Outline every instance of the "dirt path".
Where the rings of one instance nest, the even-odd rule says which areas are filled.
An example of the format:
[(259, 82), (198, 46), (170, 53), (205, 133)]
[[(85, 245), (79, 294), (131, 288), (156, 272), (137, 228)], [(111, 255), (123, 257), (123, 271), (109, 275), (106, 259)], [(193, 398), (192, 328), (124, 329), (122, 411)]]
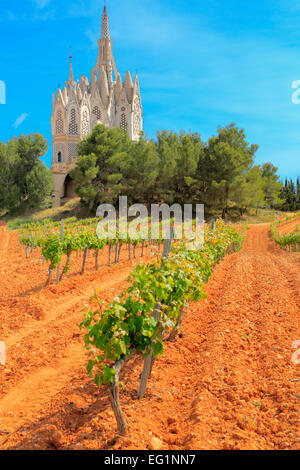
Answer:
[[(156, 361), (145, 399), (139, 402), (135, 400), (142, 363), (140, 357), (134, 357), (125, 368), (122, 380), (126, 385), (121, 394), (122, 405), (130, 425), (128, 436), (113, 443), (115, 424), (110, 408), (107, 388), (98, 389), (86, 374), (86, 355), (78, 325), (82, 317), (81, 311), (94, 282), (102, 288), (102, 297), (108, 300), (126, 285), (126, 278), (133, 265), (125, 261), (118, 267), (110, 268), (103, 267), (100, 274), (87, 273), (83, 279), (71, 274), (62, 287), (52, 286), (41, 293), (34, 291), (43, 268), (16, 251), (16, 240), (6, 234), (4, 228), (0, 226), (0, 248), (7, 239), (6, 250), (0, 251), (1, 295), (0, 311), (6, 323), (5, 338), (9, 349), (7, 366), (0, 370), (0, 429), (10, 434), (0, 434), (0, 449), (109, 449), (140, 449), (151, 448), (150, 442), (153, 435), (162, 441), (161, 449), (300, 449), (299, 417), (300, 387), (300, 365), (292, 362), (293, 343), (300, 339), (300, 255), (279, 250), (268, 237), (268, 225), (251, 226), (242, 252), (229, 256), (217, 266), (207, 286), (208, 299), (192, 304), (184, 320), (182, 337), (166, 345), (165, 354)], [(20, 274), (29, 264), (33, 279), (22, 291), (34, 290), (23, 297), (20, 282), (27, 277)], [(30, 318), (23, 309), (24, 300), (30, 312), (40, 310)], [(10, 317), (20, 314), (25, 327)], [(14, 281), (18, 295), (13, 297), (10, 285)], [(8, 269), (7, 262), (9, 257), (12, 261)]]

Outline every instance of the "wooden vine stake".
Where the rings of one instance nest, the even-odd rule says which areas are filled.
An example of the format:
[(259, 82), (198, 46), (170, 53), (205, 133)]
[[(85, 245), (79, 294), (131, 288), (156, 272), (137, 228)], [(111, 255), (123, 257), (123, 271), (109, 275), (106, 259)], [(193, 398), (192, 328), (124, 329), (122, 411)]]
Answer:
[[(61, 223), (60, 239), (61, 245), (63, 242), (64, 226), (64, 220), (62, 220)], [(61, 264), (59, 263), (57, 267), (57, 271), (56, 284), (59, 284), (60, 280), (60, 268)]]
[(110, 393), (110, 398), (111, 406), (115, 416), (117, 424), (117, 433), (119, 437), (125, 434), (128, 427), (128, 425), (125, 418), (120, 405), (119, 396), (119, 378), (121, 370), (125, 363), (127, 358), (123, 358), (123, 359), (117, 362), (113, 367), (115, 371), (114, 381), (110, 385), (109, 389)]
[(99, 257), (99, 250), (96, 250), (95, 253), (95, 268), (98, 272), (99, 266), (99, 261), (98, 263)]
[[(143, 398), (146, 391), (148, 379), (153, 365), (153, 353), (151, 348), (150, 353), (146, 356), (144, 360), (144, 364), (139, 387), (137, 398), (139, 399)], [(162, 258), (162, 265), (164, 259), (168, 258), (170, 254), (174, 228), (172, 227), (171, 231), (170, 238), (165, 240), (163, 253)], [(152, 315), (154, 319), (158, 322), (160, 314), (160, 301), (155, 306)]]
[(31, 240), (31, 257), (33, 257), (34, 256), (33, 251), (33, 244), (34, 246), (33, 239), (33, 234), (31, 231), (31, 238), (30, 236)]
[(84, 273), (86, 261), (88, 251), (88, 247), (86, 247), (84, 251), (83, 258), (82, 269), (81, 267), (80, 275), (83, 275)]
[[(45, 259), (42, 254), (42, 248), (41, 250), (40, 257), (38, 261), (39, 263), (42, 259), (43, 264), (45, 261)], [(43, 233), (44, 238), (45, 238), (47, 231), (46, 224), (44, 224), (44, 228)]]

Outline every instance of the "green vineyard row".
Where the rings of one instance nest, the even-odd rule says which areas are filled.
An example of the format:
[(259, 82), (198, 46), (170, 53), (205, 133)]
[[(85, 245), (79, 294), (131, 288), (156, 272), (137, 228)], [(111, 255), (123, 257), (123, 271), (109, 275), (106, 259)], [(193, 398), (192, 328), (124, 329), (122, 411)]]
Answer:
[(277, 228), (281, 225), (289, 221), (291, 221), (299, 217), (300, 213), (295, 214), (297, 215), (287, 217), (283, 220), (276, 222), (271, 225), (271, 237), (273, 238), (277, 245), (286, 250), (293, 251), (300, 251), (300, 224), (296, 225), (296, 230), (290, 233), (286, 234), (279, 234)]

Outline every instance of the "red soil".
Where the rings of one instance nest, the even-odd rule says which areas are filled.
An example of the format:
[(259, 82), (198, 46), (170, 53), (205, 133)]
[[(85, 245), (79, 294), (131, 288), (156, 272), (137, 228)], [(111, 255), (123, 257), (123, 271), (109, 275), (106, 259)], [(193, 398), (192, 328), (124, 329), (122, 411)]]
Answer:
[(292, 232), (296, 230), (297, 225), (299, 225), (300, 223), (300, 216), (291, 220), (284, 222), (277, 227), (277, 230), (280, 235), (287, 234)]
[(98, 273), (92, 270), (93, 258), (89, 256), (87, 273), (82, 276), (75, 274), (81, 261), (75, 258), (72, 270), (59, 286), (52, 285), (40, 292), (39, 286), (46, 280), (47, 267), (33, 259), (25, 259), (24, 254), (17, 246), (16, 234), (9, 234), (0, 226), (0, 340), (4, 340), (8, 350), (6, 367), (0, 365), (0, 449), (149, 449), (151, 438), (158, 437), (162, 449), (300, 449), (299, 420), (300, 380), (300, 366), (292, 361), (293, 343), (300, 339), (299, 308), (300, 303), (299, 254), (282, 251), (268, 238), (269, 224), (250, 227), (242, 252), (228, 256), (217, 266), (207, 286), (208, 299), (190, 305), (183, 322), (183, 336), (166, 345), (165, 354), (156, 360), (145, 398), (137, 402), (136, 395), (142, 362), (138, 356), (132, 358), (124, 368), (121, 380), (126, 384), (121, 393), (121, 403), (129, 424), (128, 436), (114, 441), (116, 426), (110, 406), (107, 386), (98, 390), (86, 373), (87, 356), (83, 344), (83, 333), (77, 327), (83, 317), (81, 310), (92, 293), (92, 281), (102, 292), (100, 297), (107, 301), (126, 286), (126, 279), (133, 266), (124, 253), (123, 260), (118, 266), (106, 267), (106, 254)]

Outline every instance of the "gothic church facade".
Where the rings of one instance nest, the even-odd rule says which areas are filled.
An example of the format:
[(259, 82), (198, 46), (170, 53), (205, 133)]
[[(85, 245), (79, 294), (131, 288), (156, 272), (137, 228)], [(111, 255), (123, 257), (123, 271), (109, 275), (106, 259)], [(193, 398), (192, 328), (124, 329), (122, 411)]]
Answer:
[(70, 59), (70, 71), (68, 81), (63, 89), (57, 89), (56, 98), (53, 93), (53, 112), (51, 118), (51, 124), (53, 144), (52, 170), (54, 185), (54, 206), (59, 206), (65, 201), (75, 196), (74, 189), (74, 183), (68, 174), (74, 167), (78, 158), (77, 145), (80, 140), (88, 136), (96, 124), (101, 123), (109, 127), (119, 127), (129, 134), (131, 140), (138, 140), (143, 127), (143, 115), (139, 85), (137, 73), (133, 82), (128, 70), (123, 83), (121, 76), (118, 72), (113, 54), (113, 42), (110, 37), (107, 9), (104, 5), (101, 37), (98, 41), (99, 51), (96, 66), (92, 68), (90, 81), (82, 74), (79, 82), (74, 81), (72, 57)]

